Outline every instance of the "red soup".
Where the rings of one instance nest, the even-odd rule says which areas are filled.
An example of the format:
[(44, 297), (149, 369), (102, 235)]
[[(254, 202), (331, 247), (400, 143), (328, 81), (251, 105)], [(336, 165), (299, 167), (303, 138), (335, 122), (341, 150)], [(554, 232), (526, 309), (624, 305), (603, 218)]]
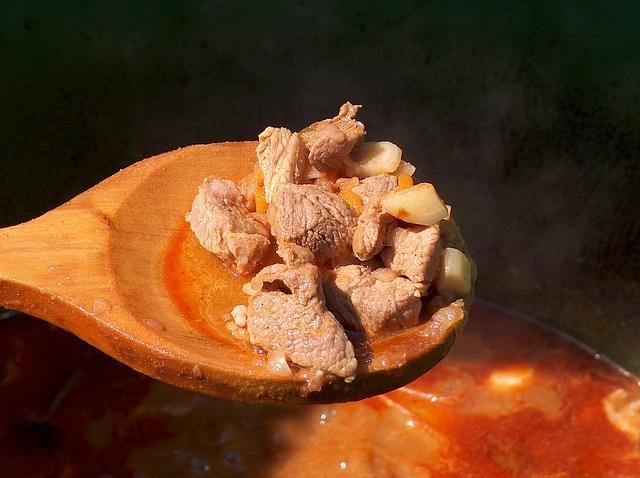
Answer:
[(260, 406), (224, 401), (174, 388), (136, 373), (61, 330), (27, 316), (15, 315), (0, 321), (0, 477), (180, 477), (184, 476), (325, 477), (341, 476), (412, 477), (640, 477), (640, 388), (637, 381), (567, 340), (534, 324), (478, 303), (461, 340), (441, 364), (411, 384), (393, 392), (359, 402), (316, 406)]

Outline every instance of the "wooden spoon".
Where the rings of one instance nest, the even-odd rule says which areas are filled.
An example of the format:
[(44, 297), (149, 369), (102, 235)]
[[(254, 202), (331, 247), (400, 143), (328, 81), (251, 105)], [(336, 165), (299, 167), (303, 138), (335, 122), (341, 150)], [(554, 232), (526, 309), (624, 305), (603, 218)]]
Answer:
[[(163, 275), (163, 265), (170, 241), (184, 226), (184, 217), (203, 178), (209, 175), (231, 178), (237, 181), (249, 172), (255, 163), (254, 141), (191, 146), (150, 158), (130, 166), (57, 208), (32, 221), (0, 230), (0, 305), (38, 317), (69, 331), (135, 370), (177, 386), (220, 397), (251, 402), (272, 402), (311, 403), (354, 400), (391, 390), (407, 383), (435, 365), (451, 348), (466, 321), (469, 303), (456, 314), (443, 314), (420, 325), (392, 336), (356, 345), (359, 367), (355, 381), (349, 384), (339, 379), (325, 385), (321, 391), (310, 392), (304, 379), (283, 378), (271, 373), (263, 357), (238, 345), (224, 328), (221, 317), (205, 318), (205, 325), (218, 333), (203, 335), (202, 328), (187, 320), (173, 299)], [(230, 299), (228, 311), (234, 305)]]

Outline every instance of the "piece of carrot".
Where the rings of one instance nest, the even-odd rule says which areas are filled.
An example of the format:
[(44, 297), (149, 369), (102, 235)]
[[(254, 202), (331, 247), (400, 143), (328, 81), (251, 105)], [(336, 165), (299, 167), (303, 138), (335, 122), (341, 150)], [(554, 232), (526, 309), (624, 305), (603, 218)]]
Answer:
[(400, 189), (404, 189), (413, 186), (413, 179), (410, 175), (406, 174), (399, 174), (398, 177), (398, 188)]
[(350, 189), (347, 189), (340, 191), (339, 196), (346, 202), (359, 214), (361, 213), (363, 202), (361, 197)]

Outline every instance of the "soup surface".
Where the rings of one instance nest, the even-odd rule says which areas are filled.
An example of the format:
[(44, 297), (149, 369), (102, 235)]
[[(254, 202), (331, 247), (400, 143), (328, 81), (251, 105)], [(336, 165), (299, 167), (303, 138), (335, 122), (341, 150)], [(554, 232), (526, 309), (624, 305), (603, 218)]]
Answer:
[(478, 303), (460, 341), (440, 364), (415, 382), (388, 394), (353, 403), (310, 406), (258, 406), (220, 400), (178, 389), (134, 372), (63, 331), (27, 316), (13, 315), (0, 321), (0, 468), (2, 477), (121, 477), (244, 476), (263, 477), (319, 476), (472, 477), (640, 477), (640, 453), (633, 425), (622, 432), (608, 421), (603, 400), (622, 389), (631, 397), (640, 395), (638, 383), (565, 339), (537, 325)]

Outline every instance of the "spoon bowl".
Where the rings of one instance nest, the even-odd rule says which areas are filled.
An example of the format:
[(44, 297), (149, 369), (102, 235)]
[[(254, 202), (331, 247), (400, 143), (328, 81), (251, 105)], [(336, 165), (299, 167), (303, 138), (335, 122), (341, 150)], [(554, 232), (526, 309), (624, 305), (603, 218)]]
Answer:
[[(238, 181), (253, 169), (255, 162), (255, 142), (235, 142), (186, 147), (141, 161), (121, 171), (57, 208), (32, 221), (0, 230), (0, 305), (43, 319), (70, 332), (139, 372), (180, 387), (224, 398), (252, 402), (317, 403), (356, 400), (388, 391), (406, 384), (434, 366), (452, 348), (467, 319), (470, 302), (457, 314), (442, 314), (394, 335), (354, 343), (359, 364), (356, 378), (351, 384), (338, 379), (325, 384), (321, 390), (310, 392), (305, 379), (279, 377), (271, 372), (264, 358), (239, 346), (226, 332), (220, 317), (205, 317), (199, 327), (187, 318), (170, 289), (165, 264), (167, 252), (174, 237), (184, 230), (184, 219), (198, 186), (206, 176), (218, 176)], [(203, 325), (215, 333), (203, 334)]]

